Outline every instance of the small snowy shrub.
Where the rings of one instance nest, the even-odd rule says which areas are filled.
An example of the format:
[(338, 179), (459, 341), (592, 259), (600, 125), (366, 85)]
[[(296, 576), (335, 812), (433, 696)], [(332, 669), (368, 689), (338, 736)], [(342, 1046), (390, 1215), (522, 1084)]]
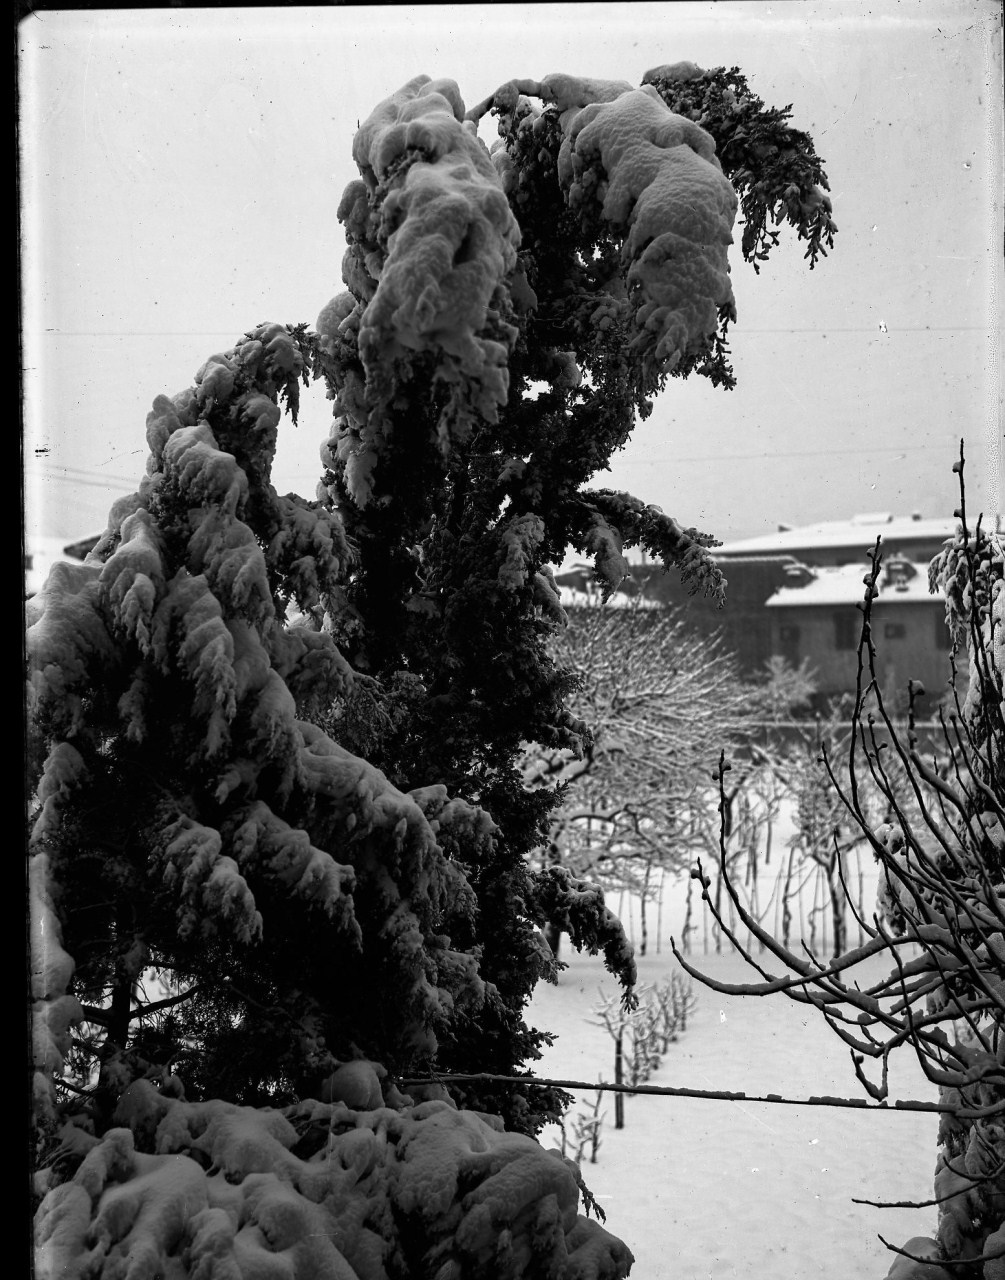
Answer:
[[(571, 1151), (571, 1159), (579, 1165), (588, 1153), (590, 1163), (596, 1163), (601, 1141), (602, 1126), (606, 1116), (600, 1109), (603, 1098), (603, 1090), (598, 1088), (592, 1104), (586, 1109), (580, 1109), (568, 1124), (564, 1119), (560, 1124), (561, 1138), (561, 1151), (563, 1155)], [(573, 1142), (569, 1141), (568, 1130), (571, 1130)]]
[(662, 984), (636, 986), (635, 1000), (630, 1004), (600, 990), (600, 1001), (594, 1009), (596, 1020), (592, 1023), (605, 1029), (615, 1044), (615, 1082), (633, 1086), (646, 1083), (658, 1068), (671, 1043), (677, 1040), (679, 1032), (686, 1030), (687, 1020), (697, 1003), (690, 981), (675, 971)]

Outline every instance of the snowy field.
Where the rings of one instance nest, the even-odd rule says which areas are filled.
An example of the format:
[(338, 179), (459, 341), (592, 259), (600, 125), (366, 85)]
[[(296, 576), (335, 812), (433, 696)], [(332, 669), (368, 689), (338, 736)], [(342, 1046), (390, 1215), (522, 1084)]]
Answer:
[[(823, 1276), (831, 1280), (882, 1280), (894, 1259), (876, 1234), (901, 1247), (912, 1236), (934, 1233), (935, 1209), (877, 1208), (853, 1204), (852, 1198), (923, 1201), (931, 1198), (938, 1116), (924, 1113), (864, 1113), (845, 1109), (655, 1097), (625, 1097), (625, 1129), (615, 1132), (613, 1094), (601, 1104), (606, 1116), (597, 1164), (583, 1163), (584, 1178), (607, 1215), (607, 1227), (629, 1244), (636, 1257), (632, 1280), (781, 1280)], [(846, 1049), (820, 1017), (785, 998), (728, 997), (697, 986), (698, 1010), (649, 1083), (803, 1097), (826, 1094), (863, 1098)], [(590, 1025), (600, 986), (609, 994), (617, 988), (600, 959), (569, 953), (558, 986), (539, 985), (528, 1014), (530, 1023), (560, 1036), (535, 1069), (544, 1078), (613, 1079), (613, 1042), (603, 1029)], [(891, 1066), (891, 1097), (934, 1101), (937, 1095), (908, 1051)], [(696, 955), (692, 961), (713, 977), (742, 982), (754, 976), (736, 954)], [(639, 959), (640, 982), (665, 981), (676, 964), (664, 941), (663, 952)], [(887, 971), (879, 959), (855, 974), (861, 985)], [(595, 1094), (583, 1092), (570, 1110), (566, 1123), (593, 1104)], [(559, 1145), (557, 1128), (542, 1133), (544, 1145)]]

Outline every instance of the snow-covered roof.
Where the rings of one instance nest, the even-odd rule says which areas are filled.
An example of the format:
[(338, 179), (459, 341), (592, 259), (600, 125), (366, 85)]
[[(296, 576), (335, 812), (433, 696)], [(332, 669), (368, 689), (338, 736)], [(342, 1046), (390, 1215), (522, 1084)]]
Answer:
[(606, 602), (602, 602), (602, 590), (598, 585), (587, 591), (580, 590), (564, 585), (559, 585), (560, 604), (564, 608), (596, 607), (617, 608), (629, 608), (658, 609), (662, 607), (659, 602), (638, 594), (632, 595), (619, 591), (612, 593)]
[(942, 541), (953, 536), (957, 524), (953, 518), (926, 519), (911, 517), (896, 517), (888, 513), (868, 513), (854, 516), (850, 520), (821, 522), (796, 528), (782, 528), (772, 533), (726, 543), (712, 551), (716, 558), (769, 553), (795, 553), (805, 550), (847, 547), (866, 549), (874, 545), (878, 535), (884, 544), (905, 547), (914, 542)]
[[(863, 600), (865, 592), (865, 578), (870, 566), (863, 564), (813, 568), (814, 579), (803, 586), (781, 587), (766, 601), (767, 607), (775, 607), (853, 605)], [(939, 597), (931, 594), (928, 588), (927, 564), (896, 560), (883, 567), (878, 585), (880, 593), (873, 604), (894, 603), (939, 603)], [(905, 566), (903, 573), (897, 570), (900, 565)]]
[(53, 565), (58, 562), (80, 563), (97, 538), (57, 538), (31, 534), (27, 536), (25, 542), (25, 598), (30, 597), (40, 591)]

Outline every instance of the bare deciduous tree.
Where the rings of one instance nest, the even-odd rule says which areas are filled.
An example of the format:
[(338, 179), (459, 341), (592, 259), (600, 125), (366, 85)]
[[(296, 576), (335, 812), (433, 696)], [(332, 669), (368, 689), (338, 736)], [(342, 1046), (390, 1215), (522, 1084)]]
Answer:
[(594, 605), (569, 609), (569, 624), (554, 640), (555, 660), (578, 675), (579, 687), (569, 704), (588, 730), (583, 752), (529, 750), (525, 768), (526, 785), (563, 788), (564, 801), (553, 815), (545, 857), (574, 871), (626, 886), (639, 895), (642, 906), (641, 954), (647, 947), (646, 905), (654, 886), (653, 869), (684, 870), (697, 832), (708, 824), (716, 802), (707, 785), (708, 766), (724, 736), (738, 745), (759, 704), (758, 694), (741, 683), (734, 659), (717, 636), (710, 641), (693, 636), (677, 611), (652, 606), (638, 596), (626, 607)]
[[(844, 769), (825, 749), (822, 764), (834, 793), (879, 863), (881, 890), (872, 920), (858, 920), (868, 941), (825, 962), (806, 946), (802, 955), (776, 940), (748, 911), (726, 872), (723, 877), (734, 910), (761, 947), (785, 967), (782, 975), (768, 971), (765, 959), (731, 935), (761, 981), (727, 985), (701, 975), (674, 948), (682, 967), (709, 987), (738, 994), (768, 995), (780, 992), (819, 1011), (850, 1051), (856, 1077), (874, 1101), (888, 1103), (888, 1059), (902, 1047), (913, 1052), (943, 1105), (932, 1206), (938, 1207), (937, 1238), (916, 1237), (901, 1249), (889, 1275), (900, 1280), (988, 1280), (1001, 1275), (1005, 1248), (1005, 893), (1005, 715), (1003, 711), (1003, 550), (1001, 537), (968, 527), (962, 495), (957, 533), (931, 565), (930, 585), (945, 595), (948, 623), (954, 635), (953, 688), (957, 654), (968, 657), (967, 689), (941, 717), (940, 743), (921, 749), (911, 716), (905, 731), (890, 714), (877, 674), (871, 610), (881, 555), (878, 542), (866, 580), (857, 695)], [(887, 975), (863, 988), (853, 981), (855, 965), (877, 955), (890, 961)], [(699, 864), (694, 874), (720, 927), (731, 933), (711, 892), (711, 881)], [(886, 812), (880, 822), (867, 796), (870, 788), (882, 798)], [(726, 762), (721, 757), (719, 774), (724, 822)], [(963, 448), (957, 469), (963, 492)]]

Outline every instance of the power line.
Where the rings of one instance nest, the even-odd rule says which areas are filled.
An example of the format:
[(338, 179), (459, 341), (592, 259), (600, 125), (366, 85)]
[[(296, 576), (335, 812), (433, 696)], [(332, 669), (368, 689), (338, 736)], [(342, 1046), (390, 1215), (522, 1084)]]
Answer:
[[(873, 325), (862, 326), (782, 327), (745, 328), (740, 322), (735, 325), (736, 335), (765, 334), (812, 334), (825, 335), (841, 333), (867, 333), (891, 336), (900, 333), (939, 333), (998, 332), (1000, 326), (970, 325), (939, 326), (935, 325), (894, 325), (880, 331), (878, 322)], [(233, 340), (234, 331), (72, 331), (46, 327), (42, 336), (72, 337), (157, 338), (225, 338)]]
[(673, 456), (673, 463), (755, 460), (761, 459), (770, 460), (797, 457), (817, 457), (858, 455), (867, 457), (882, 453), (896, 453), (906, 457), (913, 453), (924, 451), (944, 451), (944, 445), (913, 445), (907, 446), (863, 446), (855, 448), (820, 450), (787, 450), (783, 451), (767, 450), (757, 453), (741, 454), (729, 454), (721, 453), (699, 456)]
[[(758, 452), (744, 453), (727, 453), (722, 451), (711, 454), (692, 456), (673, 455), (674, 463), (686, 462), (735, 461), (805, 457), (846, 456), (852, 455), (871, 456), (878, 454), (900, 454), (906, 457), (917, 452), (943, 451), (945, 446), (941, 444), (912, 444), (882, 446), (867, 444), (851, 447), (817, 450), (798, 450), (767, 448)], [(104, 478), (104, 473), (71, 466), (64, 466), (46, 458), (39, 457), (30, 460), (29, 465), (47, 467), (59, 472), (63, 478), (84, 477)], [(297, 469), (286, 468), (281, 472), (274, 473), (274, 478), (281, 474), (285, 476), (298, 476), (302, 473)], [(110, 480), (130, 484), (134, 482), (132, 478), (109, 476)], [(135, 450), (137, 456), (145, 450)]]
[(926, 325), (904, 326), (893, 325), (880, 329), (878, 320), (875, 325), (850, 327), (828, 326), (817, 328), (744, 328), (741, 321), (736, 323), (735, 330), (738, 336), (754, 334), (818, 334), (824, 336), (837, 333), (867, 333), (887, 337), (902, 333), (955, 333), (978, 332), (987, 333), (998, 332), (1000, 327), (991, 328), (984, 325), (931, 326)]
[(69, 469), (62, 469), (62, 474), (44, 474), (26, 468), (26, 479), (30, 478), (45, 482), (62, 482), (80, 485), (107, 488), (134, 488), (137, 482), (135, 478), (128, 478), (111, 476), (105, 477), (92, 473), (81, 472), (71, 473)]
[(398, 1082), (403, 1089), (452, 1081), (472, 1083), (492, 1082), (583, 1090), (590, 1092), (608, 1092), (634, 1095), (679, 1097), (731, 1102), (740, 1101), (785, 1105), (837, 1107), (888, 1113), (911, 1111), (936, 1112), (950, 1114), (967, 1119), (1000, 1113), (1005, 1107), (1005, 1103), (995, 1103), (986, 1108), (949, 1103), (914, 1100), (895, 1100), (891, 1103), (870, 1103), (864, 1099), (824, 1095), (797, 1099), (776, 1094), (756, 1095), (730, 1090), (707, 1090), (684, 1087), (618, 1084), (483, 1073), (446, 1073), (422, 1077), (408, 1077)]
[[(126, 338), (159, 338), (226, 339), (233, 345), (235, 330), (241, 327), (236, 325), (235, 329), (223, 331), (71, 331), (55, 328), (45, 328), (39, 336), (48, 337), (72, 337), (95, 338), (99, 337)], [(245, 328), (242, 333), (249, 331)]]
[[(756, 453), (734, 454), (720, 452), (695, 456), (674, 455), (674, 463), (694, 463), (775, 460), (779, 459), (848, 456), (871, 457), (880, 454), (898, 454), (904, 457), (920, 452), (944, 451), (944, 444), (923, 445), (911, 444), (904, 446), (879, 446), (867, 445), (851, 448), (816, 450), (787, 450), (767, 449)], [(60, 465), (43, 459), (37, 459), (36, 464), (60, 473), (41, 478), (60, 479), (71, 482), (102, 484), (112, 487), (119, 484), (132, 487), (136, 482), (135, 477), (103, 476), (99, 473)], [(288, 470), (281, 473), (286, 480), (303, 480), (304, 472)], [(280, 472), (273, 476), (274, 481), (280, 478)]]

